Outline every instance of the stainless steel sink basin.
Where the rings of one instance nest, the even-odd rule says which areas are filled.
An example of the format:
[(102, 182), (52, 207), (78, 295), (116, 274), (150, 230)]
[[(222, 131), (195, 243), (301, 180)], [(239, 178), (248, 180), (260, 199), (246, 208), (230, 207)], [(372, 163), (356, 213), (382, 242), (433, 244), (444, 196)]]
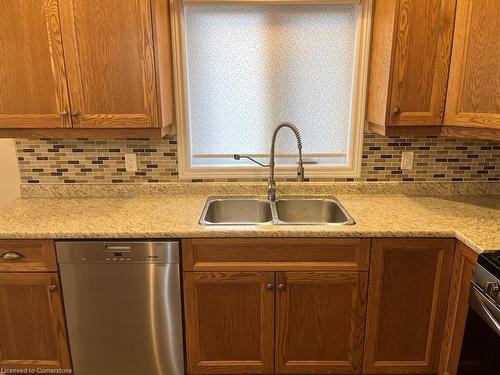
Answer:
[(278, 220), (282, 223), (291, 224), (354, 224), (354, 221), (340, 204), (336, 200), (319, 198), (283, 198), (275, 201)]
[(354, 225), (355, 221), (335, 198), (323, 198), (302, 196), (298, 197), (293, 196), (280, 198), (273, 202), (264, 197), (210, 197), (207, 201), (200, 220), (200, 224), (205, 225), (261, 225), (266, 224), (289, 225), (313, 224), (324, 225)]
[(200, 223), (204, 225), (250, 225), (271, 223), (273, 219), (272, 211), (270, 202), (265, 199), (255, 198), (217, 198), (215, 197), (208, 200), (205, 206)]

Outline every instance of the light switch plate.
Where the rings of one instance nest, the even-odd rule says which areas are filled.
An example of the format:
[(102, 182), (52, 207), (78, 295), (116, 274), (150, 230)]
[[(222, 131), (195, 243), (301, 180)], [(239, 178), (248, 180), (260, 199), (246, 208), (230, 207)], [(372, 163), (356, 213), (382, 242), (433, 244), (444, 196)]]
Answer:
[(413, 164), (414, 154), (412, 151), (408, 151), (406, 152), (402, 152), (401, 163), (401, 169), (404, 170), (409, 170), (413, 168)]
[(137, 158), (136, 154), (125, 154), (125, 167), (127, 172), (135, 172), (138, 170), (137, 163)]

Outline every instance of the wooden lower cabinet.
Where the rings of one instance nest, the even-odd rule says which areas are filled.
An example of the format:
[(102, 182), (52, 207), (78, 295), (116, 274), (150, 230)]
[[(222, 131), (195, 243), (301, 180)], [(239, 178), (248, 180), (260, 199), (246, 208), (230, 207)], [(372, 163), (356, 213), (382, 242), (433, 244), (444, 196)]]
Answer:
[[(469, 300), (470, 284), (473, 277), (473, 270), (477, 262), (478, 254), (474, 251), (458, 241), (456, 248), (451, 278), (446, 319), (444, 330), (444, 334), (439, 367), (439, 374), (448, 375), (456, 375), (459, 364), (462, 344), (469, 308)], [(481, 374), (481, 371), (476, 372)], [(476, 364), (480, 363), (479, 360)]]
[(369, 266), (371, 240), (364, 238), (343, 238), (339, 239), (319, 238), (282, 238), (278, 239), (248, 238), (228, 238), (224, 239), (191, 239), (182, 241), (183, 255), (183, 271), (299, 271), (367, 271)]
[(364, 374), (437, 374), (441, 348), (453, 257), (454, 239), (378, 239), (373, 241), (370, 269), (370, 281), (368, 293), (367, 324), (365, 340)]
[[(467, 301), (468, 285), (476, 254), (453, 239), (417, 238), (375, 239), (365, 245), (359, 266), (345, 270), (328, 256), (328, 249), (321, 247), (324, 263), (315, 259), (314, 269), (307, 269), (311, 262), (285, 261), (290, 240), (273, 239), (242, 242), (231, 240), (203, 240), (183, 243), (187, 256), (183, 257), (184, 273), (184, 295), (188, 373), (197, 374), (426, 374), (453, 375), (460, 352)], [(334, 254), (344, 242), (331, 239), (328, 245)], [(262, 247), (270, 251), (272, 261), (267, 265)], [(301, 250), (305, 240), (299, 243), (294, 251)], [(311, 256), (304, 252), (306, 261)]]
[(42, 368), (67, 369), (71, 368), (62, 304), (62, 297), (57, 273), (0, 273), (0, 368)]
[(274, 272), (190, 272), (184, 274), (184, 293), (186, 340), (188, 363), (188, 373), (193, 374), (270, 374), (274, 372)]
[(361, 373), (368, 276), (366, 272), (277, 272), (276, 312), (275, 367), (277, 373), (287, 374), (324, 373), (335, 373), (340, 374)]
[(365, 272), (185, 272), (184, 277), (184, 290), (188, 369), (189, 374), (212, 374), (333, 373), (340, 374), (361, 373), (368, 274)]

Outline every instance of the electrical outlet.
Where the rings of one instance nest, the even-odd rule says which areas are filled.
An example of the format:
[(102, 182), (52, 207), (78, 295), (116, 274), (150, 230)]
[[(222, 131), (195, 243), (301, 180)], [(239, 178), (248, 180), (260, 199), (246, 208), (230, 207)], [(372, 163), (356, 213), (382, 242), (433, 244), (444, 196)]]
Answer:
[(407, 151), (409, 152), (402, 152), (401, 163), (401, 169), (404, 170), (408, 170), (413, 168), (413, 164), (414, 154), (412, 151)]
[(125, 154), (125, 167), (127, 172), (136, 172), (138, 169), (137, 162), (137, 158), (136, 154)]

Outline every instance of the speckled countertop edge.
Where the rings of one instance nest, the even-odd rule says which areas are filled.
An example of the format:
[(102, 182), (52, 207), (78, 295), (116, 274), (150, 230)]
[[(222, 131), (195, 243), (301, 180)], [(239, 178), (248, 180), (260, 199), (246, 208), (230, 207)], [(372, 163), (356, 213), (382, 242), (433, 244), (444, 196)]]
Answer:
[[(265, 194), (266, 188), (266, 183), (244, 183), (240, 182), (234, 183), (180, 183), (117, 184), (21, 184), (22, 198), (66, 198), (139, 197), (157, 197), (167, 195), (196, 195)], [(500, 195), (500, 182), (495, 182), (404, 182), (342, 182), (334, 183), (328, 182), (320, 183), (316, 182), (312, 183), (280, 182), (277, 184), (278, 194), (402, 194), (418, 196), (439, 195)]]
[(500, 197), (496, 195), (412, 196), (401, 194), (349, 194), (341, 193), (336, 196), (357, 222), (354, 226), (301, 225), (227, 226), (213, 226), (205, 227), (198, 224), (202, 209), (209, 194), (160, 196), (156, 197), (145, 196), (120, 198), (113, 197), (89, 198), (53, 198), (21, 199), (0, 207), (0, 238), (96, 239), (181, 238), (232, 237), (454, 237), (478, 252), (500, 249)]

